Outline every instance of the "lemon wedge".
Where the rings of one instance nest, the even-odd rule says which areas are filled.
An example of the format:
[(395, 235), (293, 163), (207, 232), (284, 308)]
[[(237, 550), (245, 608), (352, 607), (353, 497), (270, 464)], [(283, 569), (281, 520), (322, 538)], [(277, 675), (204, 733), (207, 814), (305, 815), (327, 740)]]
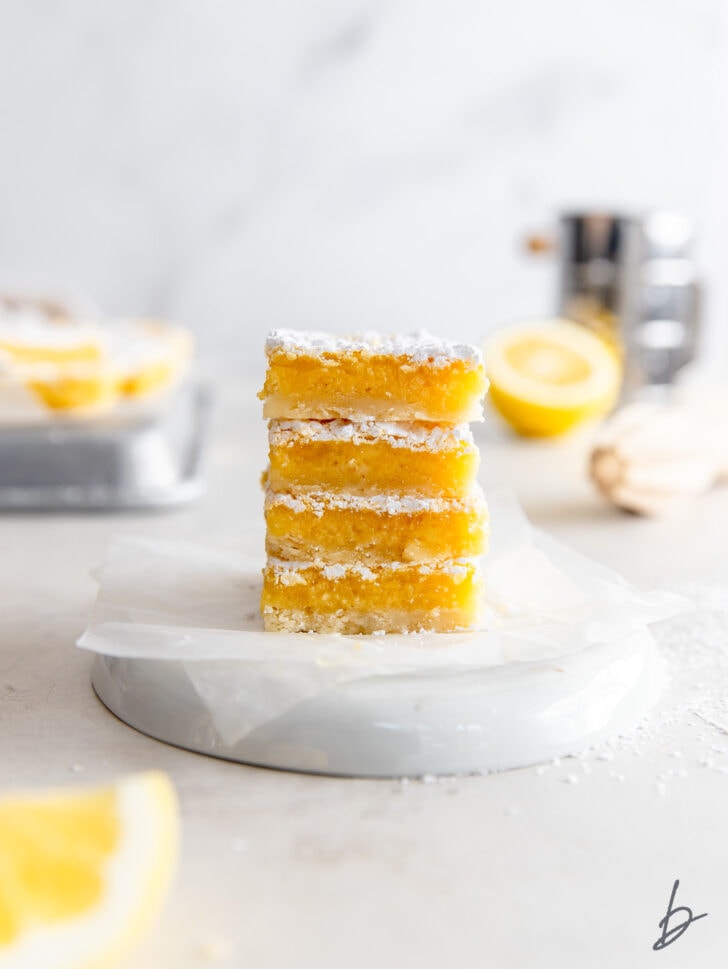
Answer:
[(0, 800), (0, 968), (10, 969), (99, 969), (116, 964), (138, 939), (159, 908), (172, 874), (177, 851), (177, 800), (172, 783), (164, 773), (148, 772), (128, 776), (108, 786), (88, 789), (11, 795)]
[(529, 436), (555, 436), (570, 430), (587, 419), (604, 415), (612, 409), (619, 394), (621, 383), (621, 365), (617, 353), (601, 338), (579, 324), (564, 320), (555, 319), (511, 325), (497, 332), (485, 342), (486, 369), (490, 384), (489, 398), (496, 409), (518, 433)]

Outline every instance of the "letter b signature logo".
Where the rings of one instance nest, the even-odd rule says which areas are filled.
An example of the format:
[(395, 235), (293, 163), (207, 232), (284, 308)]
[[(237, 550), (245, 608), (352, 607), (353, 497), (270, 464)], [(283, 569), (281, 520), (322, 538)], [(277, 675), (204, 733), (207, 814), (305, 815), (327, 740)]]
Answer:
[[(655, 952), (665, 948), (680, 938), (692, 923), (705, 917), (709, 913), (705, 913), (695, 916), (690, 908), (683, 906), (673, 907), (678, 886), (680, 881), (675, 879), (666, 914), (658, 924), (662, 931), (660, 936), (652, 947)], [(683, 914), (683, 919), (670, 927), (670, 921)]]

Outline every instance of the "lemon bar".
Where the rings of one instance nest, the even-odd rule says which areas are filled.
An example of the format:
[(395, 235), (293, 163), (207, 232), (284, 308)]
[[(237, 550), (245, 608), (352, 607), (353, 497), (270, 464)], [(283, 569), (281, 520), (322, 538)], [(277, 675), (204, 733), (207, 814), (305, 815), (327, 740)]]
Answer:
[(266, 344), (268, 366), (264, 388), (259, 396), (264, 402), (264, 417), (315, 420), (342, 418), (353, 420), (412, 421), (453, 424), (482, 419), (481, 400), (488, 387), (480, 349), (469, 345), (457, 344), (425, 334), (402, 336), (384, 336), (370, 333), (349, 337), (339, 337), (324, 333), (278, 330), (270, 334)]
[(0, 351), (12, 361), (21, 364), (54, 364), (87, 363), (100, 360), (104, 352), (104, 341), (99, 328), (91, 324), (67, 320), (54, 320), (28, 312), (13, 314), (0, 320)]
[(487, 512), (483, 492), (478, 488), (470, 496), (460, 499), (429, 498), (382, 495), (364, 496), (318, 492), (294, 495), (268, 491), (265, 499), (266, 551), (270, 556), (291, 561), (306, 559), (331, 563), (361, 562), (367, 564), (379, 562), (436, 562), (454, 558), (473, 557), (485, 553), (487, 538)]
[(272, 420), (269, 425), (269, 456), (268, 487), (273, 491), (335, 491), (353, 494), (417, 494), (424, 497), (464, 497), (473, 491), (479, 462), (479, 454), (468, 425), (444, 426), (371, 421), (356, 423), (338, 419), (330, 421)]
[(56, 412), (86, 414), (102, 412), (111, 407), (117, 400), (116, 380), (112, 371), (104, 365), (74, 363), (72, 364), (44, 364), (21, 366), (14, 372), (48, 409)]
[(193, 343), (191, 334), (186, 330), (160, 320), (145, 319), (119, 321), (108, 328), (110, 347), (110, 358), (117, 374), (118, 390), (122, 397), (137, 398), (156, 393), (171, 386), (183, 376), (192, 357)]
[(381, 563), (375, 565), (296, 563), (269, 558), (264, 573), (261, 606), (265, 629), (269, 631), (365, 634), (381, 632), (452, 631), (471, 628), (478, 622), (482, 579), (477, 561), (464, 559), (437, 564)]

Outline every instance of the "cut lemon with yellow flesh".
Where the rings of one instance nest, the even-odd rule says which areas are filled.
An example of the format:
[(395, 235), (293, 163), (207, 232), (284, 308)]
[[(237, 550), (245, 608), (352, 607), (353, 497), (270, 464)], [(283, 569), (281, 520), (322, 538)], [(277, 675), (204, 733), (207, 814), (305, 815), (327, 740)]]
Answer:
[(0, 968), (7, 969), (97, 969), (116, 965), (136, 942), (157, 911), (171, 879), (177, 852), (178, 830), (176, 793), (169, 778), (159, 771), (131, 775), (105, 787), (10, 795), (0, 800)]
[(621, 384), (621, 364), (615, 351), (600, 338), (581, 325), (564, 320), (549, 320), (532, 323), (515, 324), (495, 333), (485, 344), (486, 369), (490, 384), (489, 399), (496, 409), (518, 433), (529, 436), (554, 436), (570, 430), (587, 419), (605, 415), (615, 406)]

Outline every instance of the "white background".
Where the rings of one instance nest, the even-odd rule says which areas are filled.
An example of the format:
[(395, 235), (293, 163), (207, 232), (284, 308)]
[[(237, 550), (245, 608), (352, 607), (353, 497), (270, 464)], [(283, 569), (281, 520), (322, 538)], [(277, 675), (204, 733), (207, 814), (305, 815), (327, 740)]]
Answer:
[(130, 0), (113, 4), (86, 0), (9, 0), (0, 7), (0, 285), (49, 284), (76, 287), (113, 314), (160, 314), (194, 326), (204, 353), (240, 370), (260, 367), (264, 333), (273, 326), (406, 329), (421, 327), (475, 341), (489, 328), (513, 317), (547, 314), (555, 307), (555, 263), (523, 255), (527, 231), (551, 226), (563, 206), (678, 207), (696, 215), (700, 228), (699, 256), (708, 292), (709, 333), (702, 353), (714, 361), (728, 360), (724, 182), (728, 168), (724, 115), (726, 42), (720, 0), (509, 0), (508, 4), (473, 0)]

